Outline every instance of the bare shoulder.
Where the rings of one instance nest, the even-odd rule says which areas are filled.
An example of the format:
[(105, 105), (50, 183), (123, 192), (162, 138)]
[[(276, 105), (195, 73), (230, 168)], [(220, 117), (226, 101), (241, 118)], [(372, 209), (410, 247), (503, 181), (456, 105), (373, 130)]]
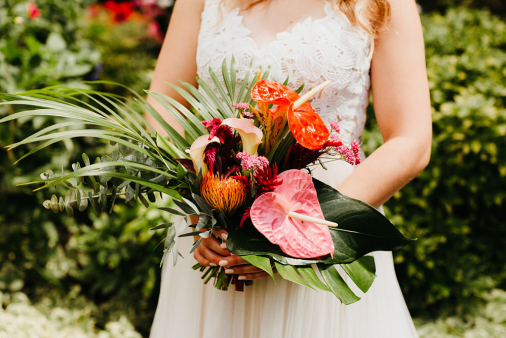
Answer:
[(389, 0), (391, 11), (391, 15), (390, 19), (379, 35), (378, 40), (380, 41), (389, 37), (403, 35), (413, 34), (414, 31), (419, 32), (421, 31), (421, 27), (420, 18), (417, 6), (415, 0)]
[(177, 0), (175, 4), (174, 11), (180, 15), (186, 16), (187, 15), (191, 15), (200, 14), (204, 8), (205, 4), (205, 0)]

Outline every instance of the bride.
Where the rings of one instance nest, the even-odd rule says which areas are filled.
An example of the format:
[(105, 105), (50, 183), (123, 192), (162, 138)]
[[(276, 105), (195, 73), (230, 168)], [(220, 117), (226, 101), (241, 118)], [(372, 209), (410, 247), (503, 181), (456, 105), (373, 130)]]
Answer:
[[(289, 76), (288, 87), (296, 89), (304, 82), (306, 90), (330, 79), (333, 83), (310, 102), (326, 123), (338, 121), (343, 141), (361, 141), (371, 89), (376, 117), (385, 143), (356, 168), (338, 160), (315, 171), (314, 176), (348, 195), (378, 208), (425, 167), (429, 161), (431, 141), (431, 109), (425, 63), (422, 30), (415, 2), (408, 0), (177, 0), (169, 28), (156, 68), (150, 90), (171, 96), (186, 104), (183, 98), (165, 84), (185, 81), (195, 85), (197, 75), (213, 87), (207, 71), (210, 67), (219, 75), (222, 61), (236, 57), (237, 79), (244, 76), (251, 61), (256, 70), (270, 68), (270, 79), (282, 82)], [(355, 294), (363, 297), (359, 302), (344, 307), (332, 293), (314, 291), (279, 278), (275, 282), (263, 272), (224, 249), (218, 240), (211, 238), (203, 241), (191, 257), (186, 257), (174, 267), (170, 264), (164, 264), (160, 297), (151, 333), (152, 338), (410, 338), (417, 334), (397, 281), (391, 252), (374, 252), (378, 278), (365, 296), (355, 287)], [(204, 285), (199, 274), (191, 269), (196, 260), (203, 265), (218, 265), (227, 267), (227, 273), (236, 274), (243, 280), (256, 280), (242, 292), (217, 290), (211, 285)], [(184, 135), (184, 130), (156, 101), (149, 100), (175, 129)], [(192, 239), (184, 236), (179, 243), (180, 253), (190, 252)]]

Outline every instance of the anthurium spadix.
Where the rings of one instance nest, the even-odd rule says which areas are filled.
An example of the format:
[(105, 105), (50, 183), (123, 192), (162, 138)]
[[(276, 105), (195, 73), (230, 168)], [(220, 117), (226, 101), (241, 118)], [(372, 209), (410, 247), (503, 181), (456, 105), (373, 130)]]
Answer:
[(334, 253), (334, 244), (328, 226), (337, 226), (337, 224), (326, 221), (319, 203), (317, 194), (310, 175), (299, 170), (287, 170), (277, 177), (284, 182), (275, 187), (274, 191), (266, 193), (257, 198), (253, 204), (250, 213), (252, 222), (256, 229), (261, 233), (272, 243), (278, 245), (287, 255), (298, 258), (315, 258)]
[(202, 176), (206, 174), (208, 170), (207, 166), (204, 162), (204, 153), (207, 146), (208, 145), (213, 142), (220, 142), (219, 138), (215, 136), (209, 139), (209, 135), (203, 135), (196, 139), (191, 146), (189, 150), (189, 153), (193, 163), (196, 171), (198, 171), (199, 166), (202, 172)]
[(232, 128), (238, 132), (242, 140), (242, 144), (243, 152), (247, 152), (253, 155), (257, 155), (257, 150), (262, 141), (263, 135), (262, 131), (257, 127), (254, 124), (252, 120), (248, 119), (229, 118), (222, 121), (222, 125), (226, 125)]

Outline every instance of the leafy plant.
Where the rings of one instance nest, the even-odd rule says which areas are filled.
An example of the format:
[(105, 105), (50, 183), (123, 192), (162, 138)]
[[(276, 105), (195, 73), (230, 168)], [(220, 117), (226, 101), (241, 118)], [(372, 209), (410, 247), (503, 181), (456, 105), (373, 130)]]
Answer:
[[(495, 287), (506, 288), (506, 276), (503, 268), (506, 263), (506, 256), (502, 248), (506, 230), (503, 219), (506, 197), (506, 136), (506, 84), (504, 80), (506, 65), (506, 24), (486, 11), (453, 9), (444, 16), (437, 14), (422, 16), (426, 43), (427, 63), (433, 110), (433, 127), (434, 133), (431, 163), (422, 174), (393, 197), (386, 205), (386, 215), (411, 237), (420, 239), (396, 254), (397, 273), (409, 307), (414, 315), (463, 314), (473, 310), (483, 293)], [(371, 152), (382, 138), (372, 124), (369, 129), (375, 132), (364, 134), (365, 149)]]

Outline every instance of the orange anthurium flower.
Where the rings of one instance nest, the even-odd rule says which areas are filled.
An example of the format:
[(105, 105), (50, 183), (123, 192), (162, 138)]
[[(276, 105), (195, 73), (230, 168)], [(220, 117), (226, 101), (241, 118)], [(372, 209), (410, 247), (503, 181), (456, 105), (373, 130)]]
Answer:
[[(279, 106), (275, 111), (270, 111), (272, 115), (271, 118), (283, 117), (283, 123), (286, 115), (287, 116), (290, 129), (296, 140), (304, 147), (310, 149), (318, 149), (329, 139), (329, 132), (322, 119), (314, 110), (309, 103), (306, 102), (293, 111), (293, 103), (301, 97), (296, 92), (281, 84), (265, 79), (257, 82), (252, 90), (251, 98), (261, 104), (267, 105), (272, 104)], [(271, 134), (277, 135), (276, 131)], [(284, 125), (282, 122), (279, 126)]]
[(289, 127), (295, 139), (304, 147), (311, 150), (320, 149), (329, 138), (329, 133), (328, 129), (321, 118), (310, 105), (303, 105), (294, 111), (292, 102), (288, 108), (288, 121)]

